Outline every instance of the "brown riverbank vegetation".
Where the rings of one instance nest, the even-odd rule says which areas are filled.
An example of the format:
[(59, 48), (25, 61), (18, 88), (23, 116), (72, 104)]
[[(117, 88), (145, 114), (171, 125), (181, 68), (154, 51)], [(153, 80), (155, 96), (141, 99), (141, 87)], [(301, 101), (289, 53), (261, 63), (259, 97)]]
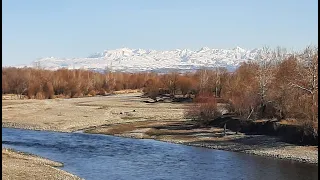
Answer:
[(217, 111), (217, 100), (222, 101), (226, 104), (229, 112), (244, 119), (258, 119), (265, 118), (270, 119), (275, 118), (279, 120), (284, 119), (295, 119), (297, 124), (302, 124), (312, 133), (317, 134), (318, 128), (318, 54), (317, 47), (308, 46), (305, 50), (299, 53), (288, 55), (284, 49), (278, 48), (274, 50), (264, 47), (261, 56), (256, 59), (242, 64), (233, 72), (228, 72), (225, 68), (206, 69), (202, 69), (192, 73), (183, 73), (173, 72), (165, 74), (149, 73), (135, 73), (107, 72), (102, 73), (84, 70), (72, 70), (62, 69), (54, 71), (29, 68), (2, 68), (2, 94), (14, 93), (21, 97), (26, 97), (30, 99), (50, 99), (58, 97), (65, 97), (69, 98), (77, 97), (101, 95), (106, 95), (115, 91), (130, 89), (142, 89), (145, 94), (156, 101), (159, 96), (166, 95), (172, 98), (178, 95), (183, 99), (194, 98), (195, 106), (191, 106), (190, 110), (187, 110), (186, 117), (207, 121), (220, 115)]

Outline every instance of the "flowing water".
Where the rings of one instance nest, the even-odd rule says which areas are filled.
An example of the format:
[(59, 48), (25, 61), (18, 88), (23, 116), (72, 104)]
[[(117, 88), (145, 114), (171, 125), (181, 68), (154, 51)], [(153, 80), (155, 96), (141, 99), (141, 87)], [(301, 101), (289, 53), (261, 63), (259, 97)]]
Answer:
[(50, 159), (64, 163), (62, 169), (88, 180), (118, 180), (125, 179), (129, 180), (178, 179), (184, 179), (188, 180), (199, 179), (204, 180), (208, 179), (227, 180), (235, 179), (238, 180), (261, 180), (265, 179), (276, 180), (299, 180), (318, 179), (318, 166), (277, 159), (256, 156), (240, 153), (208, 149), (204, 148), (187, 146), (157, 141), (153, 140), (124, 138), (111, 136), (80, 133), (66, 133), (42, 131), (37, 131), (7, 128), (2, 128), (2, 146), (39, 155)]

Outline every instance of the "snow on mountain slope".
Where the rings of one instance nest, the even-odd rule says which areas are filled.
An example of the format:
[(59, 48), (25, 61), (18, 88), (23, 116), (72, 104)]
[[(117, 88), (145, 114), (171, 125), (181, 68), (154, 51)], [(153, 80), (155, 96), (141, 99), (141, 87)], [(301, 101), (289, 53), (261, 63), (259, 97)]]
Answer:
[(84, 58), (69, 58), (71, 59), (49, 57), (40, 59), (33, 62), (32, 66), (39, 66), (45, 69), (55, 70), (60, 68), (77, 69), (91, 69), (101, 71), (107, 68), (112, 68), (113, 71), (135, 72), (142, 71), (165, 71), (170, 69), (189, 70), (198, 69), (204, 67), (225, 67), (228, 69), (234, 69), (242, 62), (249, 60), (253, 60), (260, 53), (260, 49), (247, 50), (237, 47), (233, 49), (213, 49), (206, 47), (204, 47), (199, 50), (195, 51), (187, 49), (182, 50), (178, 49), (167, 51), (162, 51), (138, 49), (123, 48), (112, 50), (106, 50), (101, 53), (96, 53)]

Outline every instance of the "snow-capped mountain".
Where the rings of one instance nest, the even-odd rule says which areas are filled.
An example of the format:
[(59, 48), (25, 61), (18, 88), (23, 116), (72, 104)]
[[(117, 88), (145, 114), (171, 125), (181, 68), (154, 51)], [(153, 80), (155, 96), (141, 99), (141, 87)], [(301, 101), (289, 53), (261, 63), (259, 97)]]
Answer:
[(55, 70), (60, 68), (75, 69), (88, 69), (101, 71), (107, 68), (116, 71), (130, 72), (145, 71), (166, 71), (172, 69), (178, 69), (182, 71), (185, 71), (197, 69), (204, 67), (210, 68), (213, 67), (225, 67), (230, 70), (235, 69), (242, 62), (255, 59), (256, 56), (260, 53), (260, 49), (246, 50), (239, 47), (231, 49), (213, 49), (206, 47), (204, 47), (199, 50), (193, 51), (189, 49), (184, 49), (182, 50), (178, 49), (167, 51), (162, 51), (138, 49), (123, 48), (112, 50), (106, 50), (101, 53), (96, 53), (84, 58), (62, 58), (48, 57), (39, 59), (33, 62), (31, 66), (35, 67), (39, 67), (46, 69)]

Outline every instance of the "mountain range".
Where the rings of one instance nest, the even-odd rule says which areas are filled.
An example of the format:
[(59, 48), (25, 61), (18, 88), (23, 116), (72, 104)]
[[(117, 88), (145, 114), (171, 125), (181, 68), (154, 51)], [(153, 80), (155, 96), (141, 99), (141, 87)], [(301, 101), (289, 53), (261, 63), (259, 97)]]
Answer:
[(86, 69), (100, 71), (108, 69), (113, 71), (132, 72), (152, 71), (159, 72), (164, 72), (172, 70), (186, 71), (190, 71), (204, 67), (209, 68), (220, 67), (224, 67), (231, 71), (238, 67), (243, 62), (250, 60), (254, 60), (261, 51), (261, 49), (246, 50), (242, 48), (238, 47), (231, 49), (215, 49), (204, 47), (195, 51), (188, 49), (179, 49), (163, 51), (149, 50), (139, 49), (121, 48), (113, 50), (105, 50), (104, 52), (91, 54), (90, 56), (82, 58), (67, 58), (47, 57), (36, 60), (28, 67), (40, 67), (44, 69), (56, 70), (61, 68), (74, 69)]

